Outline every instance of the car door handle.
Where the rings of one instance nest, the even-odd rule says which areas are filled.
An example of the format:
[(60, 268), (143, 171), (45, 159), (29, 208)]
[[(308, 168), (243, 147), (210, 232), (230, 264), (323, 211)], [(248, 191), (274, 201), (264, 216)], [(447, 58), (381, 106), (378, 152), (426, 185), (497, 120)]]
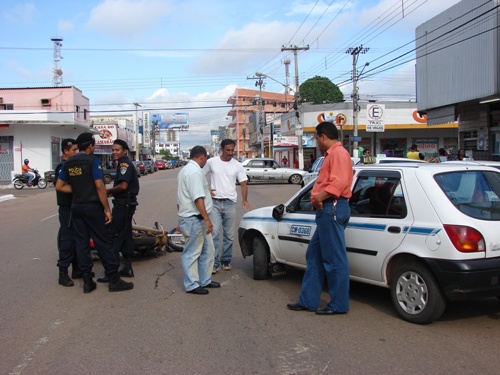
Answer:
[(401, 233), (401, 228), (396, 226), (389, 226), (388, 228), (388, 232), (395, 233)]

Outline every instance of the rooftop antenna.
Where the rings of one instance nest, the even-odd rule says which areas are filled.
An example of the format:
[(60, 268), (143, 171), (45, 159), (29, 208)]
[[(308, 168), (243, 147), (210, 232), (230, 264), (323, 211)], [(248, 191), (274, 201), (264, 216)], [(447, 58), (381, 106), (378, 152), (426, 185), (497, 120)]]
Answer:
[(63, 73), (61, 69), (61, 58), (62, 60), (61, 51), (62, 43), (63, 39), (58, 37), (54, 37), (50, 39), (54, 42), (53, 63), (53, 73), (52, 80), (53, 86), (58, 87), (63, 86), (63, 80), (62, 75)]

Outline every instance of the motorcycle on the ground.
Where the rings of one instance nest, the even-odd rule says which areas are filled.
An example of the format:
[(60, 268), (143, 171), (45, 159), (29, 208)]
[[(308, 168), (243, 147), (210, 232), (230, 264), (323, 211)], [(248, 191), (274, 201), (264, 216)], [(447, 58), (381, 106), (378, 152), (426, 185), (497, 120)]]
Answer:
[(35, 187), (35, 186), (41, 189), (45, 189), (47, 187), (47, 183), (45, 179), (41, 177), (37, 169), (34, 169), (34, 172), (35, 176), (31, 184), (32, 185), (28, 184), (28, 177), (24, 176), (21, 174), (15, 174), (13, 180), (13, 184), (15, 189), (20, 190), (26, 187), (32, 186)]

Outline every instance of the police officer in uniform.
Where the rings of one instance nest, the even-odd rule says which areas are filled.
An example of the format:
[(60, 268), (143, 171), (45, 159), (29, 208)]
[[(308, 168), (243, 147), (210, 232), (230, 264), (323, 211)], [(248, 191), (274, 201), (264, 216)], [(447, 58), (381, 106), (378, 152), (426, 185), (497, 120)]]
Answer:
[(71, 210), (73, 228), (75, 235), (77, 255), (80, 269), (83, 273), (83, 287), (84, 293), (90, 293), (97, 287), (93, 279), (92, 269), (93, 265), (90, 248), (90, 237), (94, 240), (102, 265), (109, 276), (109, 292), (115, 292), (133, 289), (133, 283), (126, 282), (121, 279), (118, 272), (119, 262), (113, 251), (113, 244), (109, 235), (107, 225), (112, 222), (112, 217), (108, 202), (106, 189), (104, 183), (101, 165), (98, 158), (93, 155), (95, 148), (95, 141), (93, 135), (89, 133), (81, 133), (76, 140), (80, 152), (67, 160), (56, 183), (56, 191), (73, 194), (73, 198)]
[[(59, 268), (59, 278), (58, 283), (63, 286), (69, 287), (74, 285), (73, 280), (69, 277), (68, 272), (69, 265), (72, 264), (72, 278), (75, 279), (83, 277), (79, 269), (76, 254), (74, 235), (71, 223), (71, 214), (72, 194), (56, 191), (56, 197), (59, 208), (59, 216), (60, 228), (58, 232), (57, 241), (59, 256), (57, 264)], [(55, 180), (57, 181), (59, 175), (67, 159), (77, 153), (78, 149), (75, 139), (68, 138), (62, 140), (61, 144), (62, 152), (61, 162), (55, 167)]]
[[(132, 219), (136, 209), (137, 204), (137, 196), (139, 192), (139, 183), (136, 170), (134, 165), (128, 156), (129, 147), (127, 143), (120, 139), (114, 141), (112, 148), (112, 154), (113, 160), (117, 163), (116, 176), (114, 182), (113, 188), (107, 189), (108, 197), (113, 196), (113, 207), (112, 214), (113, 220), (109, 227), (114, 247), (114, 252), (119, 260), (121, 251), (124, 263), (122, 268), (119, 272), (121, 277), (134, 277), (132, 265), (132, 258), (134, 254), (134, 248), (132, 228)], [(109, 282), (108, 274), (103, 275), (105, 276), (97, 279), (98, 282)]]

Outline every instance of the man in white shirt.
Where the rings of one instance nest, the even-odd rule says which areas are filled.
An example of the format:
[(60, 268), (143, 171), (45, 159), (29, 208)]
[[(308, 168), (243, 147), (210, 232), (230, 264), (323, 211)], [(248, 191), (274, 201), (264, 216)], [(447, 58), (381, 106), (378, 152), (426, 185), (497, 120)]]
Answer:
[[(212, 273), (216, 273), (220, 268), (227, 271), (231, 270), (232, 251), (235, 231), (237, 195), (236, 188), (236, 181), (240, 183), (242, 195), (242, 207), (252, 210), (247, 198), (248, 193), (247, 182), (247, 177), (244, 168), (238, 161), (233, 158), (235, 143), (232, 139), (224, 139), (221, 143), (219, 156), (208, 159), (206, 164), (203, 170), (205, 174), (211, 173), (211, 193), (213, 201), (213, 208), (210, 214), (210, 218), (213, 225), (213, 230), (212, 235), (215, 248), (215, 255), (213, 271)], [(221, 252), (221, 243), (222, 245), (222, 255)]]
[(201, 146), (194, 146), (191, 151), (189, 163), (178, 174), (178, 186), (177, 197), (179, 229), (186, 239), (186, 243), (182, 255), (182, 266), (184, 274), (184, 285), (186, 292), (199, 295), (209, 294), (207, 288), (220, 288), (220, 284), (211, 280), (211, 272), (213, 268), (214, 254), (214, 248), (211, 234), (213, 227), (209, 215), (212, 208), (212, 201), (207, 181), (202, 170), (207, 160), (207, 151)]

